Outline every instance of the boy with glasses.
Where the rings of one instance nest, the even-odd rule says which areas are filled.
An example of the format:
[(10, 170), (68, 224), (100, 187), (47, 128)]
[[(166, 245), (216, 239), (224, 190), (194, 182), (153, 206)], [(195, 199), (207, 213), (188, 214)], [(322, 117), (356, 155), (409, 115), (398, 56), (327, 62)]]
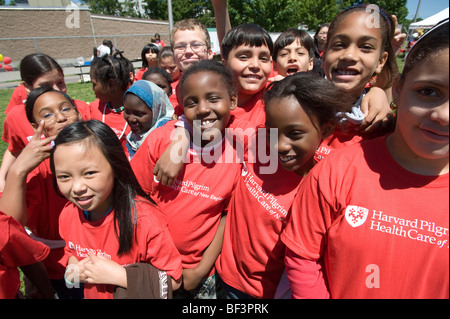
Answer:
[[(181, 74), (186, 70), (194, 63), (199, 61), (212, 59), (213, 55), (211, 48), (211, 42), (209, 34), (206, 28), (202, 23), (195, 19), (185, 19), (175, 23), (175, 24), (170, 35), (170, 41), (174, 54), (175, 63), (180, 70)], [(175, 115), (182, 115), (184, 111), (182, 106), (180, 107), (176, 97), (177, 94), (173, 94), (170, 99), (171, 102), (175, 110)], [(178, 83), (174, 83), (173, 86), (177, 88), (175, 91), (178, 91)]]

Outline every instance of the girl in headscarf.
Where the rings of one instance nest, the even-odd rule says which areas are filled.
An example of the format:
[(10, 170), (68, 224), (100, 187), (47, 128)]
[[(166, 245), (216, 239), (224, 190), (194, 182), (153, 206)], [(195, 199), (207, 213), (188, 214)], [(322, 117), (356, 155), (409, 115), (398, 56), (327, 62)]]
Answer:
[(131, 160), (137, 150), (151, 131), (156, 128), (164, 125), (166, 122), (171, 120), (174, 113), (174, 110), (165, 92), (157, 85), (149, 81), (143, 80), (138, 80), (124, 93), (124, 117), (130, 127), (131, 131), (126, 137), (127, 143), (128, 159)]

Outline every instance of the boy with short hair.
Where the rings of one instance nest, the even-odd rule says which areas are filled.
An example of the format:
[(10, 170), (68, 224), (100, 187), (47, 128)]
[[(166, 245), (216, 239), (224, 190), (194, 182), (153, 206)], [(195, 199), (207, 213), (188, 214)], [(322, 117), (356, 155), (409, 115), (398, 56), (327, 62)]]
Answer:
[[(211, 49), (211, 40), (207, 28), (199, 21), (195, 19), (185, 19), (175, 23), (175, 24), (170, 35), (170, 41), (172, 49), (174, 53), (174, 60), (181, 73), (179, 78), (181, 78), (181, 74), (186, 70), (194, 63), (203, 60), (209, 60), (213, 58), (213, 53)], [(169, 98), (175, 110), (176, 115), (182, 115), (184, 111), (177, 99), (178, 85), (178, 81), (173, 83), (173, 87), (175, 87), (175, 93)]]

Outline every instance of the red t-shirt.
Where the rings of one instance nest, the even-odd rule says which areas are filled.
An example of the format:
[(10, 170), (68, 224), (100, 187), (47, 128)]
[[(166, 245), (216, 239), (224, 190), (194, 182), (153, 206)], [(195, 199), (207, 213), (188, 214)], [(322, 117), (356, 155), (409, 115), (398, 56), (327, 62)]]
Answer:
[[(6, 117), (3, 126), (3, 134), (2, 138), (4, 142), (8, 143), (8, 150), (12, 153), (20, 152), (29, 142), (35, 133), (33, 128), (27, 118), (24, 104), (13, 107)], [(90, 113), (89, 106), (85, 101), (74, 100), (76, 107), (84, 120), (90, 120)], [(46, 138), (43, 134), (41, 138)]]
[(252, 122), (258, 125), (265, 125), (265, 116), (264, 103), (263, 98), (264, 90), (261, 90), (256, 94), (248, 101), (243, 105), (239, 105), (233, 110), (231, 110), (231, 114), (237, 117), (237, 118)]
[[(123, 266), (135, 263), (150, 263), (155, 267), (166, 272), (170, 276), (177, 280), (181, 278), (182, 272), (180, 256), (169, 234), (163, 214), (153, 205), (147, 201), (139, 198), (135, 201), (136, 206), (135, 223), (136, 239), (130, 251), (119, 256), (117, 254), (119, 244), (114, 225), (114, 211), (101, 219), (93, 222), (86, 220), (82, 211), (72, 203), (68, 203), (62, 212), (60, 218), (60, 233), (66, 243), (65, 252), (65, 266), (70, 256), (74, 256), (80, 261), (89, 256), (89, 252), (110, 259)], [(84, 284), (84, 295), (86, 299), (112, 299), (115, 286), (102, 284)]]
[[(232, 190), (235, 186), (235, 180), (240, 171), (241, 164), (237, 161), (228, 164), (226, 158), (234, 158), (234, 149), (225, 142), (218, 143), (215, 148), (209, 150), (193, 148), (189, 149), (188, 154), (190, 161), (184, 165), (182, 172), (178, 175), (172, 187), (161, 185), (156, 181), (152, 172), (156, 162), (169, 145), (171, 141), (170, 137), (175, 129), (174, 125), (175, 121), (171, 121), (164, 126), (156, 129), (149, 135), (133, 157), (130, 163), (142, 187), (155, 201), (167, 217), (169, 229), (176, 245), (182, 256), (183, 268), (193, 268), (197, 266), (201, 259), (204, 251), (210, 244), (217, 230), (222, 213), (231, 195)], [(239, 120), (232, 117), (227, 127), (232, 129), (252, 127), (249, 122)], [(218, 156), (215, 161), (206, 162), (205, 155), (213, 153)], [(218, 163), (219, 158), (222, 162)]]
[(122, 145), (125, 151), (126, 149), (126, 136), (131, 130), (124, 117), (122, 112), (115, 113), (108, 107), (107, 107), (106, 103), (102, 102), (98, 99), (97, 99), (91, 103), (90, 102), (91, 118), (93, 119), (101, 121), (106, 124), (114, 131), (121, 142)]
[(284, 269), (284, 259), (285, 247), (279, 237), (286, 224), (290, 208), (298, 186), (302, 178), (293, 172), (285, 171), (280, 164), (274, 174), (262, 174), (260, 170), (261, 164), (257, 163), (247, 163), (243, 167), (229, 204), (224, 237), (222, 251), (216, 262), (216, 268), (221, 278), (229, 285), (256, 298), (273, 298), (279, 281)]
[(406, 170), (395, 161), (386, 146), (386, 137), (361, 142), (334, 152), (315, 166), (304, 179), (292, 206), (290, 220), (281, 238), (288, 248), (303, 259), (322, 260), (331, 298), (449, 298), (449, 174), (438, 176), (422, 176)]
[(24, 105), (26, 102), (28, 95), (24, 85), (22, 84), (17, 87), (14, 90), (11, 97), (7, 107), (4, 114), (8, 114), (15, 106), (20, 105)]
[(146, 68), (140, 68), (136, 73), (134, 79), (134, 81), (137, 81), (142, 79), (143, 75), (148, 69), (149, 68), (144, 67)]
[(174, 114), (177, 114), (175, 115), (180, 116), (184, 114), (184, 109), (182, 105), (180, 105), (177, 99), (177, 93), (178, 93), (180, 88), (179, 85), (179, 79), (171, 84), (172, 88), (172, 94), (169, 98), (169, 99), (171, 103), (174, 108)]
[(20, 275), (17, 267), (34, 264), (44, 259), (49, 254), (49, 247), (32, 239), (26, 232), (24, 228), (15, 219), (1, 212), (0, 213), (0, 299), (14, 299), (20, 287)]
[[(27, 201), (28, 218), (27, 227), (37, 236), (45, 239), (56, 240), (62, 240), (59, 231), (59, 217), (62, 210), (67, 203), (67, 199), (58, 195), (54, 190), (49, 158), (46, 159), (27, 176), (26, 203)], [(48, 256), (44, 261), (50, 279), (59, 279), (63, 278), (65, 269), (61, 262), (64, 254), (63, 248), (51, 249)]]
[(361, 142), (364, 139), (360, 136), (355, 134), (351, 134), (345, 133), (340, 130), (336, 127), (333, 133), (328, 137), (322, 141), (316, 152), (314, 157), (317, 162), (321, 160), (328, 155), (334, 150)]

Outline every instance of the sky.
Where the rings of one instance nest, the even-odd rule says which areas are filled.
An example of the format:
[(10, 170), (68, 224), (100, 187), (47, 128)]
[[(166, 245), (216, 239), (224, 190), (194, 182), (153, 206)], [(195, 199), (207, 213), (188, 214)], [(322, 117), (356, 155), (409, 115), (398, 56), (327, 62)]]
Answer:
[[(424, 19), (437, 13), (450, 6), (448, 0), (422, 0), (419, 8), (419, 12), (418, 17)], [(408, 0), (407, 3), (408, 12), (407, 19), (413, 19), (416, 12), (419, 0)]]
[[(448, 0), (422, 0), (420, 5), (418, 17), (419, 17), (424, 19), (437, 13), (441, 11), (449, 6)], [(415, 14), (419, 0), (408, 0), (407, 2), (408, 14), (407, 18), (412, 20)], [(10, 0), (5, 0), (6, 4), (8, 4)], [(80, 2), (75, 0), (74, 2)]]

